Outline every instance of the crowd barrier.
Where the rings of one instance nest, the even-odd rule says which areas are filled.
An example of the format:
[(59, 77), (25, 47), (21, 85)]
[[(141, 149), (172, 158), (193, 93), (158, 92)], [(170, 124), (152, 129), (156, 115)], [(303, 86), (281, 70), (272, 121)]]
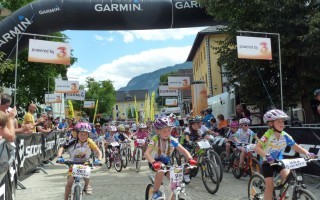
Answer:
[[(23, 187), (23, 185), (19, 183), (18, 178), (42, 166), (43, 161), (47, 161), (55, 156), (60, 146), (66, 142), (65, 136), (65, 132), (54, 131), (54, 132), (43, 134), (38, 134), (18, 135), (15, 142), (9, 143), (4, 140), (0, 140), (0, 200), (13, 200), (15, 197), (15, 191), (18, 186)], [(307, 150), (314, 153), (320, 157), (320, 128), (296, 127), (288, 127), (284, 130), (287, 132), (293, 137), (295, 141)], [(304, 173), (320, 176), (320, 162), (315, 163), (311, 163), (306, 167), (302, 169)], [(268, 127), (252, 127), (251, 129), (258, 134), (258, 137), (261, 137)], [(218, 147), (218, 151), (224, 151), (224, 142), (218, 139), (214, 141)], [(285, 152), (285, 156), (290, 157), (294, 157), (299, 156), (288, 147)]]
[(0, 200), (15, 200), (15, 191), (18, 186), (24, 189), (24, 186), (18, 181), (19, 177), (27, 174), (37, 169), (37, 168), (41, 169), (44, 161), (48, 161), (56, 155), (58, 148), (66, 142), (65, 135), (65, 131), (54, 131), (49, 133), (41, 134), (36, 133), (24, 135), (22, 134), (18, 135), (15, 142), (9, 143), (4, 140), (0, 140)]

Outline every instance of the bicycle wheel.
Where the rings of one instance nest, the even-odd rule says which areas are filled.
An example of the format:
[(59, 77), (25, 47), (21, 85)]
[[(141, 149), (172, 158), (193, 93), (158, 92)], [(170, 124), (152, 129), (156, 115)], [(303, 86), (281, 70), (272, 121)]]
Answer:
[(315, 200), (317, 199), (309, 190), (301, 188), (300, 188), (296, 190), (295, 190), (293, 194), (292, 200)]
[(75, 186), (74, 191), (74, 193), (73, 200), (80, 200), (81, 198), (81, 190), (80, 186)]
[(211, 149), (209, 150), (208, 151), (208, 156), (213, 162), (214, 163), (218, 173), (220, 182), (222, 181), (223, 177), (223, 173), (224, 169), (222, 163), (222, 162), (219, 155), (212, 149)]
[(218, 173), (214, 163), (210, 160), (206, 160), (203, 164), (200, 165), (201, 175), (203, 183), (206, 189), (210, 194), (214, 194), (218, 191), (220, 182)]
[(235, 178), (240, 179), (240, 178), (242, 175), (242, 171), (240, 167), (239, 168), (240, 160), (240, 155), (235, 155), (234, 159), (233, 160), (232, 172)]
[(131, 162), (132, 158), (131, 149), (129, 148), (127, 148), (127, 158), (128, 162)]
[(177, 151), (175, 148), (170, 157), (170, 164), (173, 165), (174, 165), (174, 163), (176, 152)]
[(263, 199), (263, 195), (265, 190), (265, 184), (264, 177), (260, 174), (253, 174), (250, 179), (248, 183), (248, 196), (249, 200), (261, 200)]
[(250, 166), (249, 166), (250, 168), (249, 172), (250, 171), (249, 175), (251, 176), (256, 173), (261, 173), (261, 170), (259, 162), (254, 158), (251, 158)]
[(123, 165), (122, 158), (121, 160), (121, 156), (118, 152), (117, 154), (114, 154), (114, 167), (117, 172), (121, 172)]
[(230, 169), (230, 162), (227, 155), (225, 151), (223, 151), (220, 155), (220, 159), (222, 163), (222, 166), (225, 172), (228, 172)]
[(100, 143), (99, 148), (102, 154), (102, 159), (104, 156), (104, 152), (103, 147)]
[(127, 157), (125, 149), (122, 149), (120, 153), (121, 154), (121, 158), (123, 163), (123, 168), (126, 168), (128, 163)]
[(137, 148), (136, 153), (136, 162), (135, 160), (136, 164), (135, 162), (136, 166), (136, 172), (139, 172), (140, 171), (141, 163), (142, 153), (142, 149), (141, 148)]
[(145, 195), (145, 200), (152, 200), (153, 193), (154, 189), (154, 185), (150, 183), (149, 183), (146, 188)]

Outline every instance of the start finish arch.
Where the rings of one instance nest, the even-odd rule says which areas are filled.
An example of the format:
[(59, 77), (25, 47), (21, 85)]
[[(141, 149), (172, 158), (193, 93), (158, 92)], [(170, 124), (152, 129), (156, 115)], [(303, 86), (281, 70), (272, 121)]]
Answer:
[[(25, 32), (37, 34), (48, 34), (54, 32), (66, 30), (136, 30), (153, 29), (176, 28), (203, 26), (207, 26), (215, 24), (211, 16), (206, 15), (205, 10), (194, 0), (37, 0), (21, 8), (0, 22), (0, 51), (5, 52), (8, 58), (13, 56), (16, 43), (16, 39), (17, 33), (23, 33)], [(29, 36), (23, 35), (19, 35), (19, 50), (25, 48), (28, 42)]]

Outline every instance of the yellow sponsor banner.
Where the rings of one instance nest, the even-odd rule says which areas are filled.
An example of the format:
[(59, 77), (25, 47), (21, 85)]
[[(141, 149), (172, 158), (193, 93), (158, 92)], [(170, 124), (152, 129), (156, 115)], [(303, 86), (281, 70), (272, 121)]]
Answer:
[(29, 42), (29, 48), (28, 61), (31, 62), (50, 63), (55, 64), (59, 64), (70, 65), (70, 61), (71, 49), (70, 45), (68, 43), (56, 42), (42, 40), (30, 39)]
[(77, 93), (81, 92), (79, 90), (79, 82), (77, 81), (68, 81), (57, 79), (55, 79), (55, 93)]
[(68, 118), (74, 118), (74, 112), (73, 105), (71, 101), (72, 100), (68, 100), (69, 109), (68, 112)]
[(272, 58), (271, 39), (269, 38), (251, 37), (237, 36), (237, 44), (238, 58), (243, 59), (251, 59), (268, 60), (272, 60)]

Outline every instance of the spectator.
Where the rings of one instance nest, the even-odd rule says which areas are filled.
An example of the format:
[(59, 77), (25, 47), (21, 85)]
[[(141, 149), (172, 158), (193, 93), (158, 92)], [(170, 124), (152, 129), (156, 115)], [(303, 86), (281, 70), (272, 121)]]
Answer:
[(32, 131), (35, 132), (36, 132), (36, 126), (42, 122), (39, 119), (36, 124), (34, 118), (34, 114), (37, 108), (35, 104), (31, 103), (28, 107), (28, 112), (24, 115), (24, 119), (23, 124), (26, 125), (28, 124), (32, 126)]
[(64, 129), (62, 130), (67, 129), (68, 129), (68, 123), (66, 122), (66, 118), (65, 120), (63, 117), (62, 122), (59, 123), (58, 128), (60, 129)]
[(315, 98), (311, 99), (310, 103), (312, 111), (313, 117), (313, 122), (316, 123), (320, 123), (320, 89), (316, 89), (314, 92), (314, 97)]
[(217, 126), (218, 126), (216, 118), (212, 117), (211, 119), (210, 117), (209, 123), (210, 121), (210, 125), (211, 125), (209, 129), (215, 132), (217, 132)]
[(14, 122), (12, 117), (5, 113), (1, 111), (0, 112), (0, 139), (5, 139), (10, 142), (13, 142), (15, 138), (15, 134), (14, 130), (13, 123)]
[(46, 123), (48, 119), (47, 113), (45, 112), (43, 113), (42, 113), (40, 118), (38, 120), (39, 122), (36, 127), (37, 131), (37, 132), (42, 133), (46, 133), (51, 132), (51, 127), (46, 126)]
[(219, 114), (217, 117), (218, 123), (217, 127), (217, 131), (218, 131), (220, 135), (224, 135), (225, 133), (228, 129), (227, 130), (228, 125), (228, 121), (226, 120), (225, 119), (223, 114)]
[(236, 118), (237, 116), (236, 120), (241, 120), (239, 119), (245, 118), (249, 119), (251, 122), (251, 115), (250, 111), (246, 108), (246, 105), (242, 103), (243, 104), (238, 104), (236, 107)]
[(207, 128), (210, 128), (211, 125), (209, 121), (213, 116), (214, 118), (214, 115), (212, 113), (212, 109), (211, 108), (207, 108), (205, 111), (205, 116), (203, 120), (204, 123)]

